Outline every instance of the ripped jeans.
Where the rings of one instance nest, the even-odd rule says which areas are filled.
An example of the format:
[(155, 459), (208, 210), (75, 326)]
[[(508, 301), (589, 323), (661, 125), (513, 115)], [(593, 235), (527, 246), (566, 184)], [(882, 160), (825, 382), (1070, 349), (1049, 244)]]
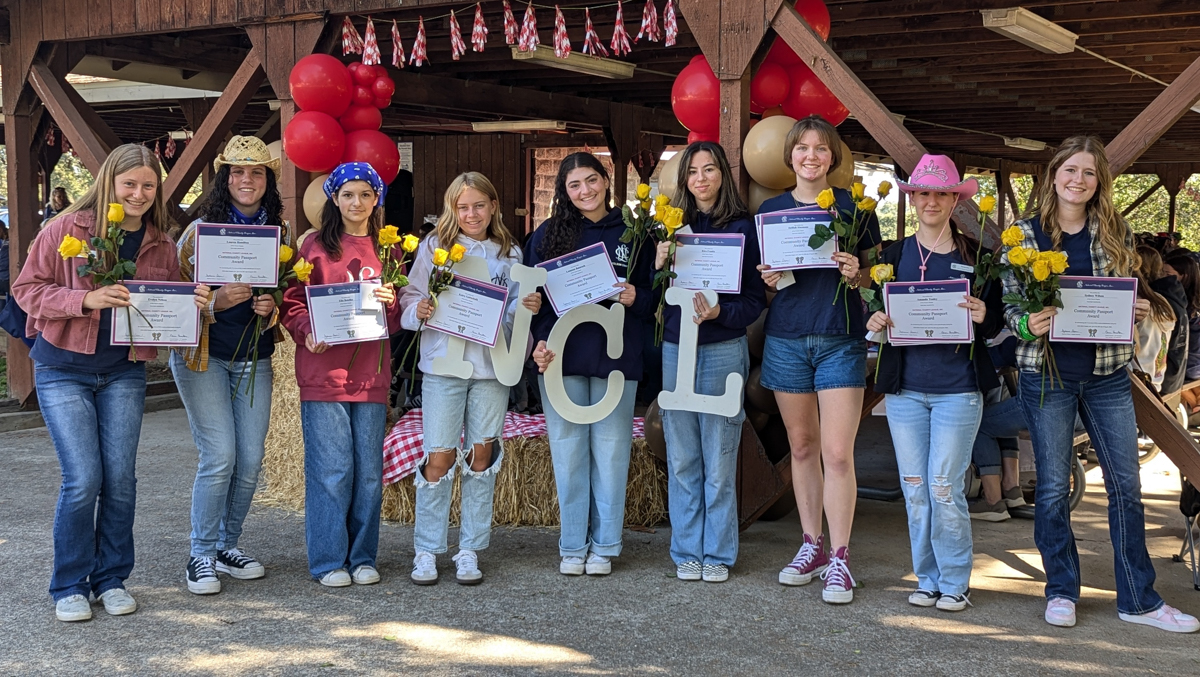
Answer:
[[(416, 489), (416, 516), (414, 532), (414, 545), (417, 552), (443, 553), (447, 551), (448, 528), (455, 468), (462, 467), (460, 550), (481, 550), (488, 547), (490, 539), (495, 481), (503, 456), (501, 438), (509, 397), (509, 387), (494, 379), (465, 379), (425, 374), (422, 389), (422, 412), (424, 457), (414, 478)], [(439, 481), (431, 483), (425, 479), (425, 468), (431, 454), (455, 454), (454, 464)], [(474, 445), (492, 440), (492, 458), (488, 468), (478, 472), (471, 470)]]
[(902, 389), (898, 394), (886, 396), (887, 417), (893, 440), (908, 516), (913, 568), (920, 588), (949, 595), (965, 593), (968, 589), (973, 562), (973, 546), (970, 521), (964, 490), (965, 474), (971, 459), (972, 447), (981, 419), (983, 400), (981, 393), (928, 394)]

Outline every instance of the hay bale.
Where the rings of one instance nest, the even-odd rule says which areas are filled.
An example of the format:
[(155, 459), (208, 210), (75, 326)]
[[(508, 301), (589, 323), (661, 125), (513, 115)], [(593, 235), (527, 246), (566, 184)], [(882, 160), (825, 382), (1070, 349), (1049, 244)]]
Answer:
[(273, 380), (271, 418), (266, 444), (261, 480), (255, 499), (265, 505), (302, 511), (304, 507), (305, 490), (304, 471), (304, 451), (300, 409), (300, 399), (294, 366), (295, 345), (291, 340), (286, 340), (277, 344), (272, 358)]

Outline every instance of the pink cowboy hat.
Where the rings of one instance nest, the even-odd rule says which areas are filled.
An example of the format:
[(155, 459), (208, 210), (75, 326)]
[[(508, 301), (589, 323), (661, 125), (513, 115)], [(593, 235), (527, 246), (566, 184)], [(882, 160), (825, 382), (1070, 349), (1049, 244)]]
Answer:
[(907, 193), (918, 191), (957, 192), (959, 202), (971, 199), (978, 191), (978, 183), (976, 179), (961, 180), (958, 170), (951, 158), (944, 155), (924, 154), (906, 182), (896, 177), (900, 191)]

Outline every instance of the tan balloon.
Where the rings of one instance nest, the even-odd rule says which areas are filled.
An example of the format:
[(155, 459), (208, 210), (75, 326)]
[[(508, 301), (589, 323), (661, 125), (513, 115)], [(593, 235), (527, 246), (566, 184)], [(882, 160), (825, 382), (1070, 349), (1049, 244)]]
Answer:
[(679, 165), (682, 159), (682, 152), (678, 152), (673, 157), (666, 161), (661, 163), (661, 168), (658, 180), (658, 191), (663, 194), (674, 200), (674, 193), (678, 184), (678, 171)]
[(795, 185), (795, 173), (784, 161), (783, 145), (788, 133), (796, 122), (794, 118), (783, 115), (778, 115), (763, 120), (748, 131), (743, 148), (743, 162), (749, 174), (754, 180), (765, 188), (783, 190)]
[(313, 228), (320, 228), (322, 210), (327, 199), (322, 186), (330, 174), (320, 174), (314, 178), (304, 193), (302, 202), (303, 210)]
[(827, 180), (830, 186), (845, 189), (849, 189), (853, 181), (854, 173), (854, 162), (852, 153), (850, 149), (844, 141), (840, 141), (840, 154), (842, 159), (840, 163), (829, 171), (827, 175)]
[(765, 187), (755, 181), (751, 181), (749, 187), (749, 194), (750, 210), (752, 214), (757, 214), (759, 208), (763, 202), (784, 192), (784, 189), (773, 189)]
[(764, 110), (762, 114), (762, 119), (766, 119), (771, 117), (780, 116), (784, 115), (783, 110), (781, 106), (777, 106), (772, 108)]
[(282, 158), (282, 140), (277, 140), (266, 145), (272, 158)]

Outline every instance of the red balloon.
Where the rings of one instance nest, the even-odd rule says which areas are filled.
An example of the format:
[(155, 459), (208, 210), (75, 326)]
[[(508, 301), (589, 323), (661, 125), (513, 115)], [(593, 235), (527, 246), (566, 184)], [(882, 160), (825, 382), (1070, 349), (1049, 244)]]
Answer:
[(372, 83), (377, 77), (373, 67), (368, 65), (359, 63), (359, 67), (352, 72), (355, 84), (369, 88)]
[(359, 85), (354, 87), (352, 99), (352, 105), (371, 105), (374, 101), (375, 96), (370, 86), (363, 86)]
[(346, 136), (337, 120), (325, 113), (314, 111), (303, 111), (295, 115), (284, 130), (282, 137), (284, 153), (297, 167), (305, 171), (322, 173), (332, 170), (340, 161), (344, 151)]
[(353, 78), (355, 72), (361, 67), (365, 65), (360, 62), (353, 62), (347, 65), (347, 69), (350, 73)]
[(766, 57), (764, 63), (774, 63), (785, 67), (786, 69), (794, 65), (801, 64), (803, 61), (782, 38), (777, 37), (770, 48)]
[(830, 34), (831, 22), (829, 10), (822, 0), (796, 0), (795, 7), (798, 13), (821, 38), (827, 41)]
[(702, 141), (708, 141), (718, 143), (719, 141), (719, 136), (715, 134), (695, 132), (690, 132), (687, 138), (687, 143), (690, 144)]
[(398, 175), (400, 159), (398, 147), (395, 141), (381, 132), (374, 130), (358, 130), (345, 134), (345, 148), (340, 162), (366, 162), (372, 166), (386, 184), (390, 184)]
[(684, 68), (677, 77), (672, 88), (672, 108), (677, 118), (683, 126), (691, 131), (704, 132), (715, 134), (719, 126), (719, 82), (709, 65), (705, 62), (697, 61)]
[(751, 101), (762, 109), (770, 108), (781, 104), (787, 97), (790, 87), (790, 80), (786, 69), (778, 64), (767, 62), (761, 65), (751, 81)]
[(372, 86), (373, 95), (377, 99), (390, 99), (394, 93), (396, 88), (394, 82), (390, 78), (384, 77), (375, 80)]
[(849, 115), (849, 111), (806, 65), (792, 67), (790, 74), (790, 90), (786, 99), (782, 104), (783, 113), (798, 120), (816, 113), (835, 126), (841, 124)]
[(289, 81), (291, 94), (297, 106), (303, 111), (321, 112), (334, 117), (340, 116), (350, 104), (352, 89), (351, 78), (347, 69), (339, 60), (327, 54), (312, 54), (299, 60), (290, 72)]
[(389, 107), (391, 103), (391, 98), (389, 97), (387, 98), (375, 98), (372, 104), (375, 108), (379, 109), (383, 109)]
[(698, 54), (692, 58), (689, 62), (689, 66), (694, 64), (698, 62), (705, 61), (706, 63), (706, 57), (702, 54)]
[(378, 130), (382, 123), (382, 115), (379, 109), (372, 105), (351, 105), (339, 119), (339, 123), (346, 132), (361, 130)]
[(386, 78), (390, 79), (386, 67), (381, 64), (376, 64), (373, 68), (377, 79), (382, 78)]

